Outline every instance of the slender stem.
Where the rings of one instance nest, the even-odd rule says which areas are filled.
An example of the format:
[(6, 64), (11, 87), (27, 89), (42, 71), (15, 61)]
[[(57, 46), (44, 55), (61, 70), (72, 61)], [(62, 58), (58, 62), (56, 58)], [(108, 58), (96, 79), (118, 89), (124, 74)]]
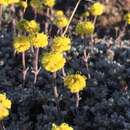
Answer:
[[(54, 11), (53, 13), (53, 8), (50, 8), (50, 14), (49, 15), (51, 23), (53, 20), (55, 18), (53, 17)], [(50, 24), (48, 34), (52, 35), (51, 34), (53, 25), (52, 23)]]
[[(94, 34), (91, 34), (90, 39), (91, 37), (91, 45), (93, 48), (94, 42)], [(97, 16), (95, 16), (93, 21), (94, 27), (95, 27), (97, 19)]]
[(82, 0), (78, 0), (78, 1), (75, 7), (69, 20), (68, 24), (65, 29), (62, 35), (64, 36), (66, 33), (73, 18), (78, 7), (81, 1)]
[(28, 68), (26, 68), (25, 57), (25, 52), (23, 52), (22, 55), (22, 59), (23, 71), (23, 82), (24, 80), (23, 84), (24, 84), (26, 77), (26, 73), (27, 75)]
[(0, 29), (1, 31), (2, 19), (2, 5), (0, 5)]
[(95, 27), (95, 25), (97, 20), (97, 16), (95, 16), (94, 19), (93, 23)]
[(33, 72), (35, 77), (34, 80), (34, 84), (36, 84), (38, 74), (40, 70), (38, 67), (38, 63), (39, 55), (39, 48), (35, 48), (35, 54), (34, 61)]
[(15, 13), (15, 7), (13, 3), (10, 8), (11, 12), (12, 12), (11, 17), (12, 15), (12, 25), (13, 31), (15, 34), (16, 30), (16, 26)]
[(35, 55), (36, 53), (35, 58), (35, 70), (38, 70), (38, 64), (39, 52), (39, 48), (36, 48), (36, 52)]
[(48, 28), (49, 26), (48, 19), (50, 15), (50, 8), (47, 8), (47, 16), (45, 26), (45, 33), (48, 34)]
[(56, 80), (55, 82), (56, 78), (56, 72), (53, 72), (53, 76), (54, 84), (54, 95), (56, 99), (57, 99), (59, 95), (58, 94), (57, 86), (56, 85)]
[(80, 99), (79, 92), (77, 92), (76, 95), (76, 108), (80, 107), (79, 106), (79, 103)]
[(1, 121), (0, 124), (0, 130), (6, 130), (5, 126), (4, 125), (3, 121)]
[(26, 68), (25, 57), (25, 52), (23, 52), (22, 55), (22, 60), (23, 70), (27, 69)]
[[(25, 7), (23, 10), (23, 15), (25, 13), (26, 9)], [(27, 3), (27, 0), (24, 1)]]
[(62, 69), (62, 74), (64, 78), (66, 75), (64, 67)]
[(116, 39), (117, 43), (118, 41), (121, 46), (121, 40), (125, 33), (127, 25), (127, 23), (126, 21), (122, 31), (121, 30), (117, 38)]
[(84, 52), (83, 50), (85, 64), (87, 64), (88, 60), (88, 57), (86, 44), (87, 40), (86, 36), (84, 36)]

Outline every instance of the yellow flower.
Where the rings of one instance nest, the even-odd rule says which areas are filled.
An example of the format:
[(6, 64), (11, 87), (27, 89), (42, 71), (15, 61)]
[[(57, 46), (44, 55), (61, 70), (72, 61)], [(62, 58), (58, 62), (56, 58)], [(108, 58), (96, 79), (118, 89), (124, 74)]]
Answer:
[(43, 0), (43, 3), (45, 6), (52, 7), (55, 5), (56, 1), (57, 0)]
[(6, 99), (6, 94), (4, 93), (0, 93), (0, 102), (1, 102)]
[(20, 0), (7, 0), (8, 2), (8, 4), (12, 4), (20, 2)]
[(61, 17), (56, 17), (54, 21), (54, 23), (57, 27), (62, 28), (66, 27), (68, 24), (68, 18), (67, 20), (66, 16), (59, 16)]
[(93, 23), (90, 21), (83, 21), (85, 22), (78, 23), (76, 27), (76, 32), (81, 35), (89, 35), (93, 33), (95, 28)]
[(11, 101), (7, 98), (5, 93), (0, 93), (0, 120), (2, 120), (9, 115), (9, 110), (11, 107)]
[(4, 0), (0, 0), (0, 4), (4, 5), (8, 5), (8, 2)]
[(66, 123), (62, 123), (61, 125), (57, 126), (56, 124), (52, 124), (52, 130), (75, 130)]
[(40, 48), (41, 47), (42, 48), (48, 45), (48, 36), (46, 34), (42, 33), (38, 33), (36, 34), (35, 34), (31, 36), (30, 35), (31, 42), (34, 47)]
[(90, 8), (90, 11), (93, 16), (97, 16), (101, 15), (104, 11), (105, 10), (105, 6), (99, 2), (94, 3)]
[(4, 99), (3, 101), (2, 99), (2, 104), (5, 108), (10, 109), (11, 107), (11, 101), (8, 99)]
[(21, 37), (16, 37), (14, 40), (13, 46), (16, 51), (16, 52), (21, 53), (25, 52), (26, 51), (30, 48), (30, 43), (28, 38), (24, 36), (19, 36)]
[(57, 53), (53, 52), (49, 52), (49, 53), (44, 54), (41, 59), (41, 63), (43, 67), (44, 68), (48, 71), (51, 72), (55, 72), (61, 69), (64, 65), (66, 61), (64, 57), (63, 58), (63, 54), (56, 52)]
[(82, 90), (86, 87), (86, 77), (79, 74), (73, 74), (66, 76), (64, 79), (64, 83), (67, 87), (72, 93), (76, 93)]
[(65, 16), (64, 15), (64, 14), (62, 10), (55, 10), (54, 13), (55, 17)]
[(128, 12), (125, 16), (124, 18), (128, 25), (129, 23), (130, 25), (130, 12)]
[(0, 0), (0, 4), (7, 6), (7, 5), (12, 4), (18, 3), (20, 0)]
[(18, 4), (19, 4), (19, 6), (25, 9), (26, 9), (28, 5), (26, 1), (21, 0)]
[(0, 104), (0, 120), (3, 120), (6, 116), (7, 118), (9, 114), (9, 110), (4, 107)]
[(87, 11), (83, 13), (82, 16), (86, 17), (90, 16), (90, 13)]
[(27, 22), (27, 26), (25, 27), (27, 32), (34, 33), (39, 31), (40, 30), (40, 26), (39, 25), (35, 20), (32, 20)]
[(58, 36), (54, 38), (52, 44), (53, 42), (52, 46), (52, 50), (56, 52), (62, 52), (70, 50), (71, 46), (71, 42), (70, 38), (63, 36)]

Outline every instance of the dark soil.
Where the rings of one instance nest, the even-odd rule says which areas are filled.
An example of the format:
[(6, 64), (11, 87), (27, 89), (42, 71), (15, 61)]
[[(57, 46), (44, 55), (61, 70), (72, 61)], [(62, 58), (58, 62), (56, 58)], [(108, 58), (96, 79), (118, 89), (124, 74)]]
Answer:
[[(60, 95), (59, 99), (59, 103), (60, 113), (57, 109), (56, 104), (53, 93), (53, 88), (52, 75), (42, 69), (39, 75), (37, 84), (34, 87), (33, 82), (33, 76), (31, 73), (31, 68), (28, 74), (25, 86), (22, 85), (22, 74), (20, 69), (22, 69), (21, 62), (21, 55), (13, 55), (12, 40), (12, 33), (7, 33), (6, 30), (3, 30), (0, 35), (0, 90), (7, 93), (7, 94), (12, 101), (12, 107), (10, 116), (5, 121), (5, 125), (7, 130), (50, 130), (51, 124), (55, 122), (56, 123), (66, 122), (73, 126), (75, 130), (126, 130), (130, 129), (130, 94), (129, 90), (130, 80), (130, 66), (129, 68), (130, 60), (130, 48), (120, 48), (116, 47), (113, 41), (111, 41), (112, 45), (111, 49), (107, 47), (109, 40), (104, 40), (96, 44), (96, 47), (92, 49), (88, 49), (90, 52), (89, 69), (87, 69), (84, 62), (82, 58), (83, 44), (83, 40), (79, 38), (75, 38), (73, 44), (72, 51), (68, 53), (68, 57), (74, 57), (69, 60), (65, 67), (66, 72), (77, 72), (79, 71), (86, 76), (90, 75), (90, 78), (88, 80), (87, 87), (84, 91), (80, 93), (81, 97), (80, 106), (78, 110), (75, 109), (75, 96), (69, 93), (67, 89), (64, 87), (62, 78), (61, 77), (61, 72), (58, 72), (57, 81), (56, 81), (59, 91)], [(28, 62), (28, 66), (30, 66), (31, 57), (29, 51), (27, 54)], [(128, 41), (122, 41), (126, 46), (130, 46)], [(110, 52), (114, 55), (110, 56), (107, 54), (108, 50), (111, 50)]]

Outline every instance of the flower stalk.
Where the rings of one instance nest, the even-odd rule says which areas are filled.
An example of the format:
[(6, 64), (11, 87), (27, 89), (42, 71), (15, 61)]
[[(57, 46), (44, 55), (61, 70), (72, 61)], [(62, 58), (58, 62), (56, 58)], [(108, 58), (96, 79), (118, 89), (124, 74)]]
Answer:
[(23, 79), (24, 83), (26, 79), (26, 75), (29, 68), (28, 67), (26, 68), (25, 56), (25, 52), (23, 52), (22, 55), (22, 59), (23, 71)]
[(36, 84), (37, 78), (41, 68), (42, 67), (38, 68), (38, 64), (39, 54), (39, 48), (35, 48), (35, 52), (34, 55), (35, 53), (34, 60), (33, 69), (32, 73), (34, 73), (34, 84)]
[(1, 31), (2, 21), (2, 14), (3, 8), (2, 10), (2, 5), (0, 5), (0, 29)]
[(56, 84), (56, 79), (57, 75), (56, 72), (53, 72), (53, 76), (54, 84), (54, 90), (53, 88), (55, 98), (57, 99), (59, 95), (58, 92)]
[(65, 29), (62, 35), (64, 36), (66, 33), (73, 18), (79, 5), (81, 1), (82, 0), (78, 0), (78, 1), (74, 9), (70, 18), (68, 22), (68, 24)]
[(2, 130), (6, 130), (4, 124), (2, 120), (0, 123), (0, 129)]
[(45, 33), (48, 34), (48, 30), (49, 26), (48, 19), (50, 16), (50, 8), (47, 8), (47, 12), (46, 17), (47, 15), (46, 19), (45, 28)]
[(79, 103), (80, 99), (79, 92), (77, 92), (76, 95), (76, 108), (80, 107), (79, 106)]
[(53, 85), (53, 90), (56, 102), (57, 109), (58, 113), (60, 113), (59, 102), (59, 98), (58, 100), (59, 96), (58, 91), (56, 83), (56, 79), (57, 75), (56, 72), (53, 72), (53, 81), (54, 85), (53, 83), (54, 87)]
[(117, 44), (120, 45), (121, 48), (121, 40), (122, 38), (125, 34), (126, 29), (127, 25), (127, 22), (125, 22), (125, 23), (122, 30), (120, 31), (118, 37), (116, 39)]

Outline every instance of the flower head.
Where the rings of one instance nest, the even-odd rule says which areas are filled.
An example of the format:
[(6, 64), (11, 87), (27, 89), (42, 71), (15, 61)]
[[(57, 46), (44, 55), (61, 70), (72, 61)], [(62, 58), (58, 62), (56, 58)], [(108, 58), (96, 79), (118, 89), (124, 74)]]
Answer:
[(76, 27), (76, 32), (81, 35), (89, 35), (93, 33), (95, 28), (93, 23), (90, 21), (83, 21), (85, 22), (78, 23)]
[(57, 0), (43, 0), (43, 3), (45, 6), (52, 7), (55, 5), (56, 1)]
[(25, 52), (26, 51), (30, 48), (30, 43), (28, 38), (24, 36), (19, 36), (21, 37), (16, 37), (14, 40), (13, 46), (16, 51), (16, 52), (21, 53)]
[(0, 93), (0, 102), (1, 102), (6, 99), (6, 94), (4, 93)]
[(67, 20), (66, 16), (63, 15), (63, 16), (56, 17), (54, 20), (54, 23), (57, 27), (62, 28), (66, 27), (68, 24), (68, 18)]
[(54, 13), (55, 17), (59, 17), (64, 16), (64, 12), (61, 10), (55, 10)]
[(61, 69), (64, 65), (66, 61), (64, 57), (63, 58), (63, 54), (56, 52), (51, 52), (44, 54), (41, 59), (41, 63), (43, 67), (44, 68), (48, 71), (51, 72), (55, 72)]
[(59, 36), (57, 37), (56, 37), (53, 39), (52, 50), (56, 52), (62, 52), (70, 50), (71, 46), (71, 42), (70, 38), (63, 36)]
[(71, 128), (67, 123), (62, 123), (61, 125), (57, 126), (56, 124), (52, 124), (52, 130), (73, 130), (72, 126)]
[(86, 77), (79, 74), (73, 74), (66, 76), (64, 79), (64, 83), (67, 87), (72, 93), (76, 93), (82, 90), (86, 87)]
[(0, 4), (4, 5), (8, 5), (17, 3), (21, 0), (0, 0)]
[(24, 19), (23, 19), (19, 21), (16, 26), (17, 28), (18, 29), (24, 31), (26, 31), (26, 27), (28, 26), (28, 21)]
[(27, 32), (34, 33), (39, 31), (40, 30), (40, 26), (39, 25), (35, 20), (30, 20), (32, 21), (28, 21), (26, 27), (25, 28)]
[(46, 34), (42, 33), (37, 33), (35, 34), (30, 36), (31, 42), (31, 43), (34, 47), (41, 48), (42, 48), (48, 45), (48, 36)]
[(90, 15), (89, 11), (86, 11), (81, 15), (85, 17), (91, 16)]
[(8, 99), (4, 99), (3, 101), (2, 99), (2, 104), (5, 108), (10, 109), (11, 107), (11, 101)]
[(128, 25), (129, 23), (130, 25), (130, 12), (128, 12), (125, 16), (124, 18)]
[(2, 120), (8, 116), (9, 114), (9, 109), (11, 109), (11, 100), (10, 100), (7, 98), (5, 93), (0, 93), (0, 120)]
[(8, 117), (9, 114), (9, 110), (4, 107), (0, 104), (0, 120), (2, 120), (7, 117)]
[(101, 15), (104, 11), (105, 10), (105, 6), (99, 2), (94, 3), (90, 8), (90, 11), (93, 16), (97, 16)]

